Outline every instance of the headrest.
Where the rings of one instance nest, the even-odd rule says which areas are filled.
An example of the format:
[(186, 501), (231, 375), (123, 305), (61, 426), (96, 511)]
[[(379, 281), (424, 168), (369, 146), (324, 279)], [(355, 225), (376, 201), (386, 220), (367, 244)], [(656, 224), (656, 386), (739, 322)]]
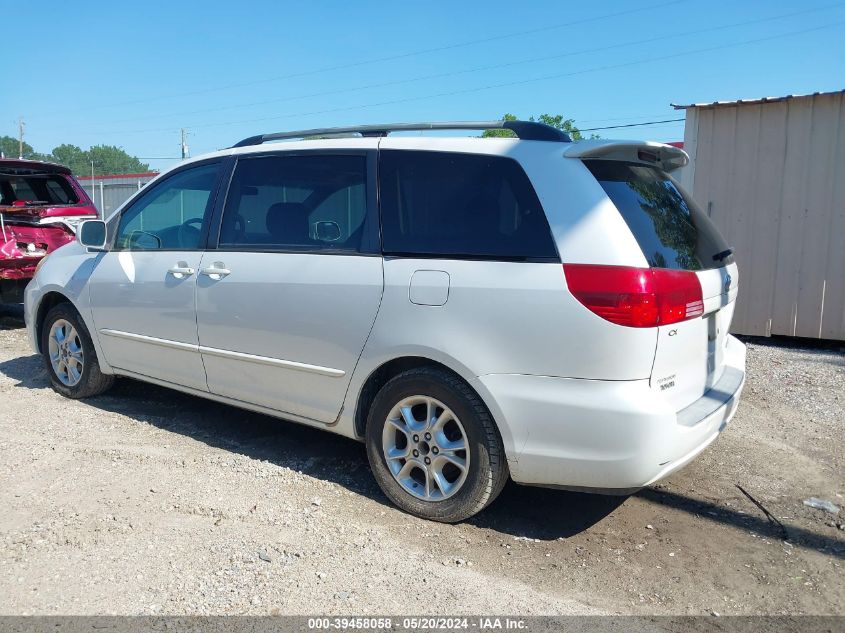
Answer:
[(308, 209), (301, 203), (282, 202), (284, 203), (276, 203), (269, 207), (266, 218), (266, 227), (269, 233), (281, 243), (306, 243), (309, 238)]

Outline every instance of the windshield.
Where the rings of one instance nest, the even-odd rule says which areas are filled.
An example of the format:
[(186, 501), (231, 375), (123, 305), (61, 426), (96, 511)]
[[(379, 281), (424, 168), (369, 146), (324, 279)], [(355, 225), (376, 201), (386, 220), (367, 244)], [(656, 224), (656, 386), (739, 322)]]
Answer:
[(73, 188), (66, 178), (61, 175), (51, 174), (29, 174), (25, 175), (0, 175), (0, 206), (24, 206), (40, 204), (62, 205), (79, 203), (79, 199)]
[(684, 270), (701, 270), (721, 267), (731, 263), (730, 249), (716, 227), (707, 216), (667, 173), (657, 168), (639, 163), (604, 160), (587, 160), (583, 162), (599, 182), (622, 216), (642, 250), (643, 254), (651, 267)]

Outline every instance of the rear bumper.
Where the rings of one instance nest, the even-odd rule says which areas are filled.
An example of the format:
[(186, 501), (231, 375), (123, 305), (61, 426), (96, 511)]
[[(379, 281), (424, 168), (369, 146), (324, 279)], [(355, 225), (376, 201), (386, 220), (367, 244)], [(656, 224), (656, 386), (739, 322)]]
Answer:
[(480, 378), (495, 400), (507, 426), (510, 446), (506, 446), (512, 478), (518, 483), (611, 493), (623, 493), (649, 485), (686, 465), (715, 440), (735, 414), (745, 379), (745, 346), (733, 337), (728, 337), (725, 353), (726, 368), (721, 378), (704, 396), (681, 411), (675, 411), (646, 380), (628, 381), (602, 381), (519, 375), (487, 375)]

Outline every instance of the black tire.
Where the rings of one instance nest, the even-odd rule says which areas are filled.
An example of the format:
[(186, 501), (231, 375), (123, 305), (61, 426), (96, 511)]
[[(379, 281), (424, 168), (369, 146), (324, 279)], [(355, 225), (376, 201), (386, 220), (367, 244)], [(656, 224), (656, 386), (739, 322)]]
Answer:
[[(369, 462), (377, 483), (392, 502), (406, 512), (425, 519), (449, 523), (459, 522), (481, 511), (498, 496), (508, 479), (509, 474), (501, 438), (490, 413), (475, 391), (458, 377), (440, 368), (424, 367), (406, 371), (394, 377), (380, 389), (369, 411), (366, 432), (366, 445)], [(382, 437), (387, 419), (394, 407), (405, 399), (418, 395), (436, 399), (451, 410), (460, 421), (466, 436), (466, 443), (469, 454), (469, 463), (464, 481), (453, 495), (440, 500), (421, 499), (408, 492), (396, 479), (388, 466), (383, 449)]]
[[(74, 399), (90, 397), (101, 394), (110, 388), (114, 382), (114, 376), (103, 374), (100, 369), (96, 353), (88, 330), (83, 320), (73, 306), (68, 303), (61, 303), (50, 309), (44, 320), (40, 333), (41, 353), (53, 389), (62, 395)], [(83, 360), (83, 367), (79, 381), (72, 385), (68, 385), (62, 382), (53, 367), (50, 356), (49, 335), (54, 324), (59, 320), (63, 320), (71, 324), (75, 330), (82, 350)]]

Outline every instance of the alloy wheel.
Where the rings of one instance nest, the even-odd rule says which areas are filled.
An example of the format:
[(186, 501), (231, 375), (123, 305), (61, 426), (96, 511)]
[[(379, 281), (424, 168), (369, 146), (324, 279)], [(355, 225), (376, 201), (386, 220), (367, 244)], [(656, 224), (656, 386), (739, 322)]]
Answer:
[(404, 399), (394, 406), (387, 418), (382, 435), (383, 453), (388, 467), (394, 478), (407, 493), (426, 501), (439, 501), (449, 498), (458, 492), (466, 480), (470, 462), (470, 456), (466, 431), (456, 415), (440, 401), (427, 396), (416, 395)]
[(59, 381), (66, 386), (71, 387), (75, 385), (81, 380), (84, 367), (84, 358), (82, 344), (78, 333), (71, 323), (63, 319), (57, 319), (51, 326), (48, 339), (48, 351), (52, 368)]

